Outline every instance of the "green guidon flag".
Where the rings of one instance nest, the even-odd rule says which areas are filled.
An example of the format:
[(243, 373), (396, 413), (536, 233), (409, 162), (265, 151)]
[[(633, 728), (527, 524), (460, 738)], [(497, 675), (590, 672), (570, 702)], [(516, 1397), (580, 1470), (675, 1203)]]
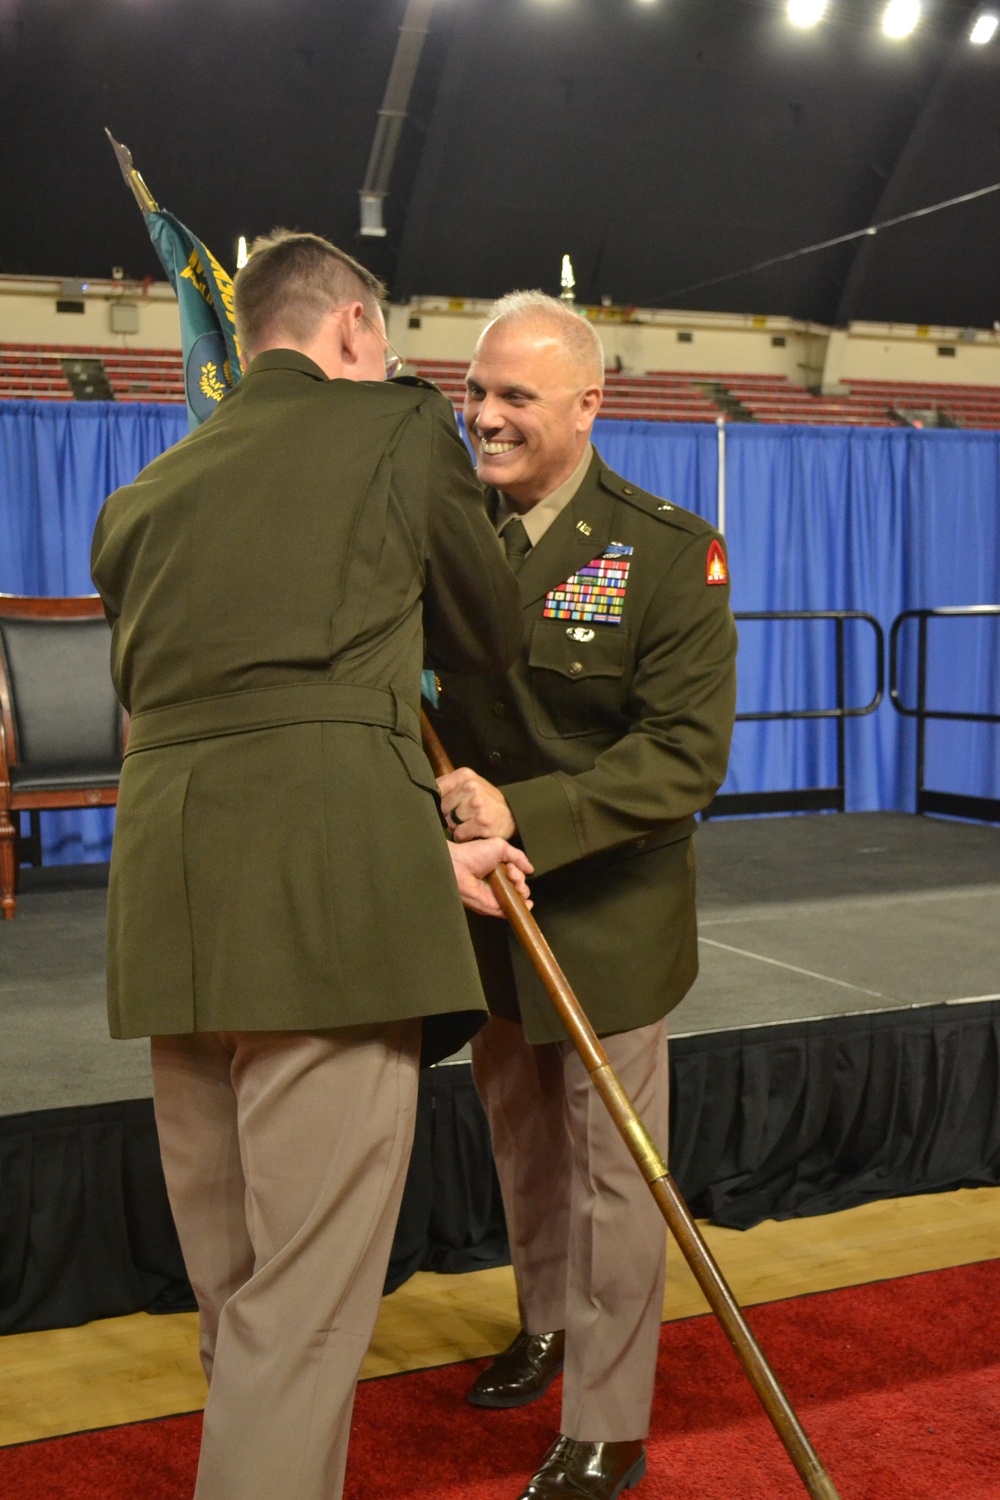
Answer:
[(211, 416), (222, 397), (240, 378), (241, 368), (234, 324), (232, 280), (207, 247), (170, 213), (158, 209), (144, 215), (151, 238), (178, 298), (184, 360), (185, 389), (189, 423), (192, 429)]
[(133, 164), (130, 150), (106, 131), (125, 180), (140, 207), (154, 246), (178, 298), (184, 363), (186, 401), (190, 428), (194, 429), (211, 415), (227, 391), (234, 387), (242, 373), (235, 330), (232, 279), (204, 244), (171, 214), (161, 209)]

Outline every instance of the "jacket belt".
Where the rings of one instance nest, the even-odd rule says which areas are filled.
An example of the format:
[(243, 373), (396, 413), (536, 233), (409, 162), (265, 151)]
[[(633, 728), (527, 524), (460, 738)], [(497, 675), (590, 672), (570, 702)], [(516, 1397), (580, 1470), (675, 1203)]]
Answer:
[(386, 728), (420, 742), (419, 714), (394, 690), (334, 682), (294, 684), (249, 690), (157, 707), (133, 714), (130, 722), (126, 754), (182, 743), (302, 723), (317, 722), (354, 723)]

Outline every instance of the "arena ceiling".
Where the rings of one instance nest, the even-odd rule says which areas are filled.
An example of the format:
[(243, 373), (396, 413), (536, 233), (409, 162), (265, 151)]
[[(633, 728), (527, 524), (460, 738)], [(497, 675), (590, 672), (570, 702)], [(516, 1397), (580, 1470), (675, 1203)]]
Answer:
[(0, 0), (0, 95), (2, 99), (0, 272), (104, 277), (119, 263), (133, 276), (162, 274), (103, 134), (105, 124), (128, 145), (155, 195), (232, 266), (236, 237), (283, 224), (326, 233), (387, 277), (396, 299), (423, 292), (485, 297), (528, 284), (558, 291), (561, 257), (572, 255), (579, 300), (777, 314), (841, 324), (852, 318), (989, 327), (1000, 317), (1000, 193), (842, 246), (697, 288), (695, 284), (1000, 180), (1000, 36), (978, 48), (967, 40), (979, 4), (924, 0), (922, 23), (905, 41), (890, 42), (878, 28), (884, 0), (831, 0), (823, 23), (809, 31), (789, 26), (783, 0), (437, 0), (386, 208), (387, 238), (358, 241), (358, 196), (406, 0)]

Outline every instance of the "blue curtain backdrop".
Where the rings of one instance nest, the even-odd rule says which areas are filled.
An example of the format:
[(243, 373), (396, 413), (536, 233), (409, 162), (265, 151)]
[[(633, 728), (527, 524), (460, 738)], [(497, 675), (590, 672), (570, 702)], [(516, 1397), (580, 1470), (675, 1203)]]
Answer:
[[(731, 543), (734, 609), (747, 610), (863, 609), (887, 625), (905, 604), (903, 546), (906, 521), (910, 432), (898, 429), (821, 429), (743, 426), (729, 431), (727, 443), (727, 534)], [(740, 710), (745, 711), (832, 707), (836, 702), (833, 622), (747, 622), (741, 625)], [(836, 731), (832, 721), (737, 725), (727, 791), (745, 791), (836, 784)], [(847, 724), (847, 804), (850, 810), (907, 807), (912, 778), (898, 716), (885, 704), (874, 716)], [(868, 702), (874, 691), (874, 650), (869, 646), (870, 629), (860, 623), (848, 626), (847, 702), (854, 705)]]
[[(910, 467), (910, 525), (905, 535), (906, 608), (959, 604), (1000, 603), (1000, 433), (935, 433), (935, 442), (914, 442)], [(984, 619), (932, 621), (928, 638), (928, 704), (943, 709), (1000, 713), (1000, 621)], [(935, 789), (1000, 797), (1000, 727), (941, 723), (927, 728), (926, 783)], [(915, 625), (909, 625), (910, 659), (916, 654)], [(913, 729), (909, 726), (908, 743), (913, 744)]]
[[(187, 433), (185, 408), (181, 405), (0, 401), (0, 592), (47, 595), (93, 594), (89, 568), (90, 542), (95, 520), (106, 495), (132, 480), (145, 465)], [(42, 814), (44, 860), (49, 863), (108, 859), (114, 814), (109, 810), (94, 810)]]
[[(738, 426), (729, 428), (727, 447), (727, 525), (737, 610), (850, 608), (872, 613), (886, 629), (902, 609), (1000, 602), (1000, 433), (887, 429)], [(744, 711), (784, 706), (821, 707), (835, 702), (832, 624), (743, 623), (739, 707)], [(801, 724), (737, 725), (727, 791), (830, 784), (835, 778), (835, 728)], [(913, 810), (915, 803), (915, 726), (885, 703), (875, 714), (847, 725), (847, 809)], [(999, 621), (932, 623), (928, 706), (994, 712), (1000, 708)], [(933, 788), (997, 796), (999, 729), (956, 724), (932, 726), (928, 732), (926, 782)], [(863, 703), (875, 684), (866, 626), (849, 626), (858, 644), (847, 675), (848, 702)], [(904, 660), (914, 661), (915, 635), (904, 641)]]
[[(872, 613), (887, 627), (906, 608), (1000, 602), (1000, 433), (736, 425), (727, 427), (727, 529), (735, 610), (852, 608)], [(0, 513), (0, 592), (90, 593), (88, 564), (91, 529), (104, 497), (187, 432), (183, 406), (0, 402), (0, 471), (5, 481)], [(634, 482), (714, 520), (717, 494), (717, 434), (712, 425), (601, 421), (594, 438), (606, 461)], [(833, 625), (819, 623), (784, 625), (746, 622), (741, 627), (739, 708), (826, 707), (834, 703)], [(833, 724), (737, 725), (727, 791), (747, 791), (830, 784), (836, 774)], [(914, 808), (914, 728), (887, 705), (847, 727), (847, 791), (850, 810)], [(944, 621), (931, 625), (929, 703), (943, 707), (1000, 712), (1000, 626), (994, 621)], [(938, 724), (928, 734), (927, 783), (937, 789), (1000, 796), (1000, 737), (996, 728)], [(46, 860), (107, 858), (111, 817), (89, 812), (46, 816)], [(867, 701), (874, 686), (872, 655), (863, 626), (853, 626), (847, 685), (850, 702)]]
[[(727, 537), (736, 611), (859, 609), (877, 617), (885, 630), (903, 609), (1000, 603), (1000, 433), (732, 424), (726, 434)], [(742, 622), (738, 704), (741, 711), (831, 707), (836, 700), (833, 622)], [(608, 462), (638, 483), (714, 520), (717, 506), (717, 433), (707, 425), (598, 422), (595, 440)], [(836, 738), (832, 721), (736, 725), (726, 792), (832, 785), (836, 779)], [(915, 805), (915, 725), (897, 714), (886, 701), (872, 716), (847, 722), (847, 809), (912, 811)], [(928, 706), (1000, 713), (1000, 620), (938, 620), (929, 626)], [(934, 789), (1000, 797), (1000, 728), (938, 723), (928, 728), (925, 780)], [(861, 623), (848, 625), (847, 702), (867, 703), (876, 687), (871, 630)], [(903, 666), (915, 664), (916, 632), (912, 625), (903, 639)], [(908, 701), (915, 698), (910, 671)]]

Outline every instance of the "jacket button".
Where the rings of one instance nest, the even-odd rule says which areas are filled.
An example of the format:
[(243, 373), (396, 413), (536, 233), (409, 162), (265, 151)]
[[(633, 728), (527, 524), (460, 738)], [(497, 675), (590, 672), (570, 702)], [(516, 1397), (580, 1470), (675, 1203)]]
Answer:
[(502, 763), (503, 757), (499, 751), (494, 750), (487, 756), (488, 764), (494, 769), (499, 767)]
[(583, 671), (583, 665), (580, 661), (575, 661), (570, 663), (568, 669), (570, 675), (577, 676)]
[(626, 495), (632, 495), (634, 492), (633, 487), (629, 485), (623, 485), (622, 489), (622, 493)]
[(502, 700), (495, 700), (492, 706), (493, 715), (499, 718), (503, 718), (506, 713), (506, 703)]

